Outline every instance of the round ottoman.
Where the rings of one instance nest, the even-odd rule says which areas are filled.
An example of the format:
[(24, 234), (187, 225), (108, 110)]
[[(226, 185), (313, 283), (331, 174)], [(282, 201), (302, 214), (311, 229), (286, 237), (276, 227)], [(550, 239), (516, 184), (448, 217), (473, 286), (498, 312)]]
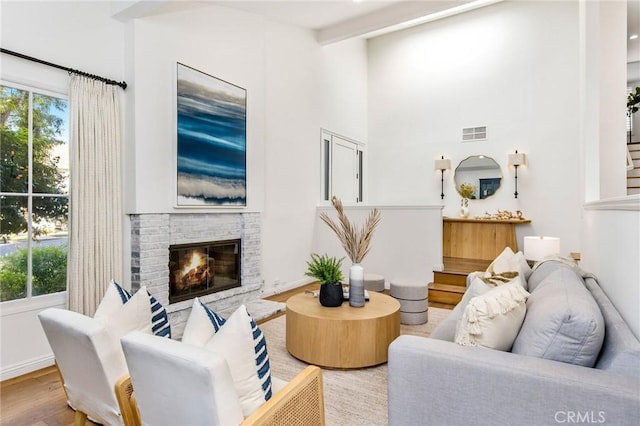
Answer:
[(366, 290), (370, 291), (383, 292), (385, 289), (385, 278), (381, 275), (369, 273), (364, 273), (364, 286)]
[(402, 324), (413, 325), (425, 324), (428, 320), (428, 294), (427, 283), (418, 280), (406, 279), (395, 279), (390, 281), (390, 295), (399, 301), (400, 305), (400, 320)]

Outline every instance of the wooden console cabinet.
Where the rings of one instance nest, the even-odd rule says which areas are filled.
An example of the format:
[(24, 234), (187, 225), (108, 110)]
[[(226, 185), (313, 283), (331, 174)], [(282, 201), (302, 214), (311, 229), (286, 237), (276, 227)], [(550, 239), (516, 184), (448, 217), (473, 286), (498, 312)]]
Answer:
[(485, 270), (488, 266), (506, 247), (510, 247), (514, 252), (518, 251), (515, 227), (520, 224), (526, 224), (532, 222), (528, 219), (520, 220), (501, 220), (452, 218), (444, 217), (443, 222), (443, 257), (444, 269), (440, 271), (434, 271), (434, 282), (429, 285), (429, 306), (451, 308), (459, 302), (466, 289), (466, 276), (473, 271)]
[(531, 223), (531, 220), (500, 220), (453, 218), (444, 217), (443, 222), (443, 257), (449, 257), (465, 259), (486, 260), (490, 261), (496, 258), (506, 247), (510, 247), (514, 252), (518, 252), (515, 227), (519, 224)]

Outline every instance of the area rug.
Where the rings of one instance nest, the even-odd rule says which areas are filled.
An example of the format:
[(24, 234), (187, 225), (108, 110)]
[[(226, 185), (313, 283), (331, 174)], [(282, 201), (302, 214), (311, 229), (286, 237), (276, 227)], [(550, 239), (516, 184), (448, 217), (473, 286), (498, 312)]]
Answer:
[[(377, 425), (387, 425), (387, 364), (363, 369), (344, 370), (323, 369), (326, 426)], [(285, 315), (259, 325), (266, 337), (272, 375), (288, 382), (308, 365), (296, 359), (287, 352), (285, 343), (286, 329)], [(438, 308), (429, 308), (429, 320), (427, 324), (414, 326), (401, 325), (401, 334), (409, 334), (423, 336), (428, 336), (433, 330), (452, 311)]]

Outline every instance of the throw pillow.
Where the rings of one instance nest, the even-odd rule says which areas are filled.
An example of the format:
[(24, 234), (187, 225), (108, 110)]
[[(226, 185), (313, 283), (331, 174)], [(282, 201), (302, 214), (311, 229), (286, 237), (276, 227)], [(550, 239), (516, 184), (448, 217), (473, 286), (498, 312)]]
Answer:
[(475, 278), (471, 278), (468, 286), (461, 300), (447, 317), (446, 319), (439, 324), (429, 337), (435, 339), (453, 342), (455, 338), (456, 330), (460, 320), (469, 301), (474, 297), (487, 292), (495, 287), (485, 283), (477, 274), (484, 274), (481, 272), (471, 274), (476, 274)]
[(131, 294), (125, 289), (121, 287), (118, 283), (113, 280), (111, 280), (103, 297), (94, 315), (94, 318), (106, 322), (115, 315), (122, 306), (131, 298)]
[(138, 330), (164, 337), (171, 337), (171, 330), (166, 310), (147, 290), (144, 286), (133, 296), (112, 279), (93, 317), (109, 328), (118, 337), (124, 335), (117, 333)]
[(270, 367), (265, 336), (242, 304), (226, 321), (203, 347), (223, 357), (227, 361), (244, 416), (249, 416), (266, 401), (272, 397)]
[(472, 346), (479, 346), (506, 351), (510, 350), (524, 320), (526, 309), (526, 300), (529, 294), (524, 289), (517, 278), (509, 283), (498, 286), (487, 292), (470, 300), (466, 307), (456, 330), (455, 342), (461, 345)]
[(501, 254), (489, 265), (482, 279), (488, 284), (499, 285), (509, 282), (518, 275), (522, 278), (521, 283), (526, 290), (527, 286), (527, 281), (531, 273), (531, 269), (528, 265), (524, 256), (521, 252), (515, 253), (509, 247), (505, 247)]
[(225, 320), (205, 305), (196, 297), (193, 302), (192, 308), (183, 333), (182, 342), (196, 346), (203, 347), (224, 324)]
[(107, 319), (100, 317), (96, 319), (104, 324), (107, 329), (114, 338), (118, 339), (128, 333), (135, 330), (147, 333), (152, 334), (151, 311), (151, 305), (149, 297), (146, 294), (146, 288), (143, 287), (139, 290), (145, 290), (136, 292), (115, 314)]
[(538, 284), (527, 302), (527, 314), (520, 333), (514, 343), (512, 352), (520, 354), (569, 363), (589, 367), (594, 366), (601, 349), (605, 333), (605, 323), (600, 309), (580, 277), (572, 269), (564, 267), (554, 271)]

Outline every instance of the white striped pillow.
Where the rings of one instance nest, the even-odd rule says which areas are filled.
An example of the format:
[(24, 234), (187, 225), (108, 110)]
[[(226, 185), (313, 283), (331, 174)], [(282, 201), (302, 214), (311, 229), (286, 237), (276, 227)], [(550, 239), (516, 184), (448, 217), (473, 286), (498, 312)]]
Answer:
[[(132, 296), (129, 292), (112, 279), (94, 315), (94, 319), (96, 319), (104, 324), (108, 324), (115, 321), (117, 317), (121, 316), (123, 307), (131, 300)], [(171, 338), (171, 330), (166, 309), (149, 292), (144, 286), (138, 290), (145, 293), (149, 301), (149, 307), (145, 309), (146, 303), (139, 306), (146, 311), (141, 313), (146, 319), (147, 315), (152, 333), (159, 336)], [(126, 311), (132, 311), (132, 307)], [(131, 325), (136, 329), (140, 328)], [(121, 318), (119, 322), (125, 320)]]
[(203, 347), (222, 326), (225, 322), (225, 320), (205, 305), (196, 297), (193, 301), (192, 308), (182, 336), (181, 342), (197, 346)]
[(229, 367), (240, 402), (243, 414), (246, 418), (272, 396), (272, 387), (270, 367), (266, 341), (263, 333), (247, 311), (245, 306), (241, 305), (223, 324), (204, 346), (204, 348), (224, 357)]

